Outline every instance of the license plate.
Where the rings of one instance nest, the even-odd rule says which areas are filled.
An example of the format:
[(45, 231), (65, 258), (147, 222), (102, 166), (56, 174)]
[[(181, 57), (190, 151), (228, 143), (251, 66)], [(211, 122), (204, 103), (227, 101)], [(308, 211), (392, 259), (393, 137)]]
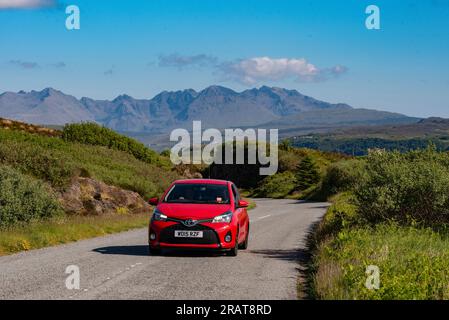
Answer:
[(203, 236), (203, 232), (201, 231), (181, 231), (177, 230), (174, 232), (174, 236), (180, 238), (202, 238)]

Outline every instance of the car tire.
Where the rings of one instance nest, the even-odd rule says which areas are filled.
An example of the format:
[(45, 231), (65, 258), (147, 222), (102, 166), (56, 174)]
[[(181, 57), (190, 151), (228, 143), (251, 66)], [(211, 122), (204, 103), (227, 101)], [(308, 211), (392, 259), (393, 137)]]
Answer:
[(149, 255), (154, 256), (162, 255), (161, 254), (161, 249), (155, 248), (151, 248), (153, 247), (149, 246)]
[(239, 245), (239, 249), (244, 250), (246, 250), (248, 248), (249, 236), (249, 226), (248, 226), (246, 234), (245, 241), (241, 244)]
[[(235, 245), (234, 248), (231, 249), (229, 253), (230, 256), (234, 256), (234, 257), (238, 255), (239, 244), (238, 241), (238, 236), (237, 236), (235, 241)], [(239, 234), (239, 230), (237, 230), (237, 235)]]

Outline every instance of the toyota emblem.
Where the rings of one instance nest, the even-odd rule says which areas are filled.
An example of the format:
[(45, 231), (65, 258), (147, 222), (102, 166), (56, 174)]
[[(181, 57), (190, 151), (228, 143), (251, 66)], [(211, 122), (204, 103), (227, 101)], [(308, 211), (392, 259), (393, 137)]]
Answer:
[(184, 221), (183, 220), (183, 224), (188, 227), (192, 227), (196, 225), (197, 224), (197, 220), (188, 219)]

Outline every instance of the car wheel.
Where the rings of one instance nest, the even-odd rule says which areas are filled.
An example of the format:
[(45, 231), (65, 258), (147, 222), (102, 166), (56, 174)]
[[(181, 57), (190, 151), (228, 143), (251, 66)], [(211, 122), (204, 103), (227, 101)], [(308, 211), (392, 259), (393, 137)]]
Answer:
[(157, 256), (161, 254), (161, 249), (154, 248), (150, 246), (149, 247), (149, 254), (153, 256)]
[[(235, 241), (235, 245), (233, 249), (231, 249), (229, 253), (230, 253), (230, 256), (237, 256), (238, 254), (239, 243), (238, 242), (238, 236), (237, 236)], [(237, 235), (239, 234), (239, 230), (237, 230)]]
[(239, 249), (244, 250), (246, 250), (248, 246), (249, 238), (249, 227), (248, 225), (247, 230), (245, 240), (241, 245), (240, 243)]

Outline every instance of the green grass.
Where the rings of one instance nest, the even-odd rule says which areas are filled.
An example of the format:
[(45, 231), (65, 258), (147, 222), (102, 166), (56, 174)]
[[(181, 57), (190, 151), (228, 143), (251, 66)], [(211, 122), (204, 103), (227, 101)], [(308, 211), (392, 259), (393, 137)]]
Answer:
[[(316, 272), (314, 285), (316, 297), (320, 299), (430, 299), (449, 299), (449, 237), (427, 229), (410, 226), (406, 227), (392, 224), (380, 224), (373, 228), (364, 227), (341, 231), (334, 239), (325, 242), (319, 247), (315, 262), (318, 267)], [(378, 266), (380, 271), (380, 286), (378, 290), (370, 290), (365, 287), (367, 277), (365, 273), (368, 265)]]
[(253, 197), (268, 197), (277, 199), (284, 198), (288, 195), (295, 189), (296, 183), (296, 179), (294, 173), (288, 171), (276, 174), (266, 177), (261, 184), (253, 193)]
[(256, 204), (254, 201), (254, 200), (247, 198), (243, 198), (243, 200), (247, 201), (249, 205), (248, 204), (247, 210), (251, 210), (255, 208), (256, 208), (257, 205)]
[(24, 225), (0, 229), (0, 256), (16, 253), (21, 251), (35, 249), (62, 244), (89, 238), (125, 231), (136, 228), (148, 226), (150, 217), (150, 213), (133, 215), (127, 214), (96, 216), (66, 216), (44, 221), (38, 221)]
[(22, 132), (0, 129), (0, 163), (12, 166), (24, 173), (48, 182), (53, 188), (62, 189), (69, 184), (71, 179), (77, 175), (88, 176), (106, 183), (137, 192), (145, 197), (157, 196), (168, 186), (171, 181), (180, 176), (172, 170), (138, 160), (132, 155), (123, 151), (113, 150), (103, 146), (94, 146), (68, 142), (56, 137), (48, 137)]
[[(449, 299), (449, 234), (442, 230), (438, 232), (431, 229), (412, 225), (408, 226), (386, 221), (375, 225), (369, 225), (358, 216), (357, 207), (354, 203), (354, 196), (349, 192), (332, 197), (333, 203), (322, 220), (312, 238), (313, 260), (310, 265), (311, 275), (309, 280), (310, 294), (313, 298), (324, 299)], [(366, 269), (369, 265), (378, 266), (380, 271), (380, 289), (371, 291), (364, 286), (367, 278)]]

